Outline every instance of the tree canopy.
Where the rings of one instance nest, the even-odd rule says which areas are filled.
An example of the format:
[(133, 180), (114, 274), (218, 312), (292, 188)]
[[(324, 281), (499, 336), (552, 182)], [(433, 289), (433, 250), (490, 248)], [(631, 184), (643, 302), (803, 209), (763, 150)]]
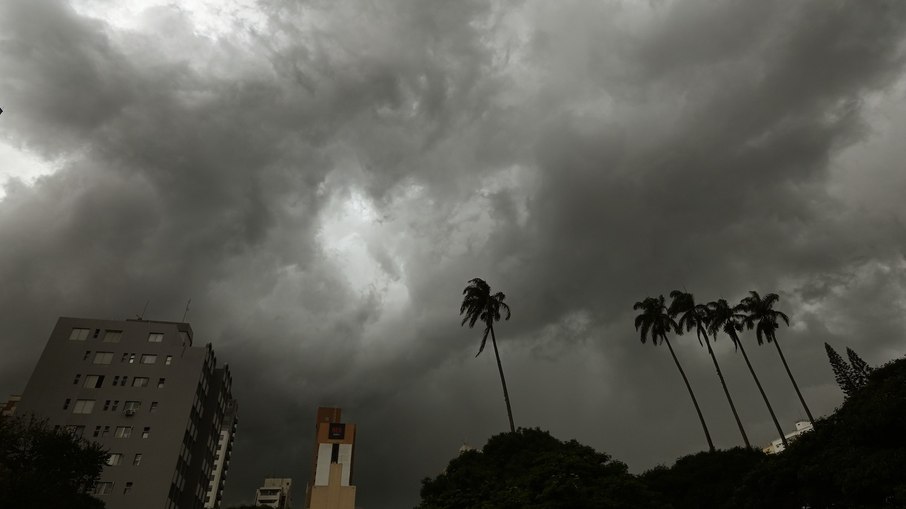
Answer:
[(30, 417), (0, 417), (0, 507), (7, 509), (25, 509), (51, 507), (58, 509), (104, 509), (105, 503), (89, 495), (100, 475), (108, 456), (107, 452), (98, 444), (89, 442), (71, 433), (50, 428), (47, 422)]

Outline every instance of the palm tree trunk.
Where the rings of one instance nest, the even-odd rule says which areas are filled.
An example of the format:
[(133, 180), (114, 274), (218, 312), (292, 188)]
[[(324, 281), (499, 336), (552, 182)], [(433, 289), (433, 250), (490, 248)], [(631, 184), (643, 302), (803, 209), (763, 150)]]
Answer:
[(744, 347), (738, 337), (734, 335), (733, 339), (740, 349), (749, 370), (767, 407), (785, 448), (789, 447), (783, 431), (779, 423), (763, 388), (748, 358)]
[(677, 358), (671, 344), (665, 334), (662, 337), (668, 348), (677, 367), (680, 372), (692, 400), (699, 418), (708, 443), (710, 452), (715, 452), (715, 448), (701, 411), (688, 379)]
[(715, 355), (710, 344), (710, 340), (707, 334), (704, 334), (706, 344), (716, 370), (720, 381), (732, 411), (734, 417), (736, 421), (740, 432), (744, 441), (746, 448), (751, 448), (751, 445), (747, 436), (729, 392)]
[(509, 421), (510, 431), (515, 433), (516, 429), (515, 428), (509, 397), (504, 374), (498, 350), (496, 343), (496, 339), (493, 327), (490, 325), (490, 331), (498, 368), (501, 380), (508, 417)]
[(795, 390), (813, 428), (815, 424), (811, 413), (790, 370), (777, 340), (776, 337), (772, 337), (775, 346), (781, 358), (783, 364), (793, 385)]

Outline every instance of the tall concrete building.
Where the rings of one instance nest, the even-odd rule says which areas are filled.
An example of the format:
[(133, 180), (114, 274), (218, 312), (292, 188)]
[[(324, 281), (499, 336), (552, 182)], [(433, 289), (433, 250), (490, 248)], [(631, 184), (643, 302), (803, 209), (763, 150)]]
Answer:
[(32, 413), (87, 439), (98, 442), (111, 452), (94, 494), (104, 501), (108, 509), (200, 509), (210, 481), (225, 410), (231, 400), (231, 377), (227, 365), (219, 369), (211, 345), (193, 346), (193, 331), (188, 323), (136, 320), (121, 321), (64, 317), (59, 319), (16, 407), (16, 415)]
[(351, 483), (353, 469), (356, 428), (354, 424), (341, 422), (341, 409), (320, 407), (317, 412), (316, 429), (316, 439), (312, 475), (307, 491), (307, 509), (354, 509), (356, 489)]
[(229, 468), (231, 454), (236, 431), (238, 424), (238, 404), (236, 400), (229, 400), (221, 423), (220, 431), (214, 458), (214, 466), (211, 473), (211, 478), (205, 498), (205, 509), (220, 509), (227, 475)]
[(256, 490), (256, 498), (255, 502), (256, 506), (265, 506), (277, 509), (292, 509), (293, 505), (292, 494), (292, 478), (265, 478), (264, 485)]

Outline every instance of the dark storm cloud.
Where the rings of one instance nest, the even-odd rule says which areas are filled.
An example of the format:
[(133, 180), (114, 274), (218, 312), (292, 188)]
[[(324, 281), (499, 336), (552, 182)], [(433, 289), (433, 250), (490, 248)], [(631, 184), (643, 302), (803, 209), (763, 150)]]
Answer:
[[(0, 361), (0, 392), (21, 391), (56, 316), (129, 317), (149, 303), (148, 318), (180, 319), (186, 303), (199, 340), (213, 342), (220, 361), (232, 365), (242, 424), (226, 501), (247, 501), (263, 476), (308, 477), (314, 407), (339, 404), (361, 429), (356, 471), (362, 507), (413, 506), (421, 477), (436, 474), (464, 440), (478, 446), (505, 424), (498, 379), (488, 352), (474, 360), (481, 331), (460, 328), (456, 314), (464, 281), (479, 275), (507, 294), (515, 316), (498, 328), (517, 424), (542, 427), (603, 449), (639, 469), (703, 447), (666, 351), (641, 344), (631, 327), (633, 301), (684, 286), (702, 299), (739, 299), (750, 289), (779, 292), (794, 324), (780, 336), (814, 412), (827, 413), (840, 401), (820, 345), (853, 346), (873, 364), (903, 353), (906, 247), (896, 171), (872, 170), (872, 180), (858, 180), (862, 164), (883, 169), (896, 162), (897, 137), (884, 138), (875, 103), (895, 103), (902, 70), (905, 7), (898, 2), (668, 2), (643, 5), (575, 1), (562, 3), (400, 2), (261, 3), (259, 20), (232, 18), (231, 33), (204, 34), (189, 8), (153, 7), (135, 14), (132, 29), (92, 18), (62, 2), (5, 2), (0, 13), (0, 88), (4, 110), (0, 140), (60, 162), (60, 169), (33, 184), (11, 180), (0, 203), (0, 310), (6, 354)], [(688, 337), (676, 341), (720, 447), (739, 442), (704, 352)], [(771, 425), (730, 346), (721, 337), (717, 348), (740, 411), (756, 444), (772, 440)], [(785, 426), (803, 414), (770, 348), (750, 348)]]

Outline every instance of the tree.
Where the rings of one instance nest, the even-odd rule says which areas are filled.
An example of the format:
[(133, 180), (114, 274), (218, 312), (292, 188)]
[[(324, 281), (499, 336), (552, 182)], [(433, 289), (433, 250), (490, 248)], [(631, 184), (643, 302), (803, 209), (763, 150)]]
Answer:
[(444, 472), (432, 479), (423, 479), (421, 491), (421, 501), (416, 509), (578, 509), (659, 508), (664, 507), (638, 478), (629, 473), (626, 465), (574, 440), (562, 441), (541, 430), (520, 428), (516, 433), (505, 433), (492, 436), (481, 451), (472, 450), (464, 452), (449, 462)]
[(856, 392), (857, 387), (853, 379), (853, 374), (851, 366), (827, 343), (825, 343), (825, 349), (837, 383), (840, 388), (847, 398)]
[(860, 388), (867, 384), (869, 376), (873, 370), (858, 354), (851, 349), (847, 347), (847, 353), (850, 363), (853, 380), (857, 387)]
[(789, 317), (782, 312), (773, 309), (774, 304), (779, 301), (779, 296), (773, 293), (767, 294), (763, 299), (756, 291), (750, 291), (750, 296), (743, 299), (740, 304), (740, 308), (746, 312), (744, 322), (748, 329), (755, 329), (757, 342), (760, 346), (765, 341), (774, 344), (800, 401), (813, 427), (815, 422), (795, 379), (789, 367), (776, 336), (776, 331), (779, 327), (779, 319), (789, 326)]
[(727, 450), (721, 450), (714, 452), (701, 452), (679, 458), (671, 467), (658, 466), (642, 474), (641, 479), (654, 491), (667, 501), (671, 509), (718, 509), (730, 507), (727, 503), (747, 474), (767, 459), (766, 455), (760, 450), (737, 447)]
[(663, 295), (656, 298), (648, 297), (641, 301), (634, 304), (633, 309), (642, 311), (635, 319), (635, 329), (640, 332), (640, 341), (644, 344), (650, 335), (652, 344), (656, 346), (659, 339), (662, 343), (666, 344), (687, 388), (699, 418), (711, 452), (715, 449), (709, 432), (696, 398), (686, 375), (679, 362), (666, 334), (672, 331), (679, 331), (679, 326), (668, 313)]
[(509, 320), (511, 315), (509, 306), (504, 301), (506, 295), (500, 291), (492, 295), (490, 287), (485, 281), (479, 278), (475, 278), (469, 281), (463, 292), (464, 296), (459, 315), (464, 315), (461, 325), (468, 323), (471, 329), (479, 320), (485, 325), (483, 336), (477, 356), (481, 354), (484, 348), (489, 334), (491, 338), (501, 381), (511, 433), (516, 431), (514, 423), (508, 391), (496, 341), (493, 323), (501, 319), (501, 309), (505, 312), (505, 320)]
[(679, 331), (685, 330), (690, 331), (694, 328), (700, 343), (704, 340), (720, 381), (746, 447), (752, 448), (732, 399), (710, 343), (707, 328), (710, 320), (707, 306), (695, 303), (694, 297), (691, 293), (675, 290), (670, 293), (672, 301), (668, 311), (673, 318), (679, 316), (678, 323), (680, 327)]
[(720, 299), (708, 303), (709, 317), (708, 330), (715, 339), (719, 330), (728, 335), (733, 342), (735, 348), (741, 351), (747, 366), (765, 403), (777, 431), (783, 443), (784, 447), (788, 446), (787, 440), (757, 375), (754, 370), (743, 345), (739, 338), (738, 333), (741, 329), (744, 316), (737, 308), (731, 308), (725, 299)]
[(89, 442), (71, 433), (52, 429), (45, 421), (30, 417), (0, 417), (0, 507), (7, 509), (23, 509), (37, 507), (52, 507), (58, 509), (102, 509), (106, 506), (102, 501), (89, 495), (100, 475), (108, 456), (107, 452), (98, 444)]

